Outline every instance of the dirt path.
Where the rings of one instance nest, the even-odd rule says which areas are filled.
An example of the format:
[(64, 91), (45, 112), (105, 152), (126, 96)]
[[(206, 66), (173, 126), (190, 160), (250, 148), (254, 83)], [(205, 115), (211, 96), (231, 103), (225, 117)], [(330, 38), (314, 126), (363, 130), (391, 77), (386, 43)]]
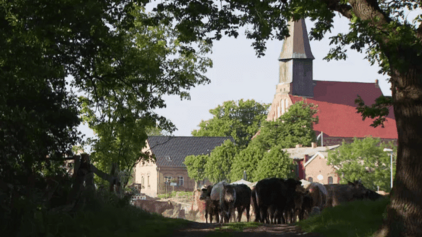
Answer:
[[(293, 237), (323, 237), (322, 235), (314, 233), (307, 233), (302, 231), (296, 226), (291, 226), (287, 224), (264, 224), (258, 227), (252, 228), (247, 228), (242, 231), (244, 232), (237, 232), (229, 230), (223, 232), (231, 232), (231, 236), (236, 237), (265, 237), (270, 236)], [(220, 224), (212, 223), (214, 224), (200, 223), (194, 222), (183, 229), (176, 230), (172, 236), (177, 237), (192, 237), (196, 236), (205, 237), (210, 234), (214, 231), (216, 227), (220, 227)]]

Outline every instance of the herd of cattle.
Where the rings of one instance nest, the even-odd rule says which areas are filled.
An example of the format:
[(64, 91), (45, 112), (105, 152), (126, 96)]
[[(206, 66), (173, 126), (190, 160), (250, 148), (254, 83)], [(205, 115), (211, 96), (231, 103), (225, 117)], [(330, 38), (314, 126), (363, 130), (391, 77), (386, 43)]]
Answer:
[(384, 197), (377, 193), (364, 187), (360, 181), (350, 182), (347, 184), (331, 184), (325, 185), (318, 183), (312, 183), (305, 187), (303, 187), (300, 181), (293, 179), (268, 178), (257, 182), (255, 186), (251, 188), (244, 184), (229, 184), (223, 181), (216, 184), (202, 187), (200, 199), (205, 201), (205, 219), (208, 224), (208, 218), (211, 224), (214, 216), (216, 223), (226, 223), (236, 221), (235, 210), (237, 211), (237, 222), (240, 222), (242, 214), (246, 209), (247, 222), (250, 222), (250, 211), (251, 205), (255, 216), (255, 222), (276, 223), (292, 223), (296, 221), (297, 217), (301, 220), (305, 219), (311, 215), (318, 213), (324, 208), (337, 206), (342, 203), (360, 199), (368, 199), (375, 200)]

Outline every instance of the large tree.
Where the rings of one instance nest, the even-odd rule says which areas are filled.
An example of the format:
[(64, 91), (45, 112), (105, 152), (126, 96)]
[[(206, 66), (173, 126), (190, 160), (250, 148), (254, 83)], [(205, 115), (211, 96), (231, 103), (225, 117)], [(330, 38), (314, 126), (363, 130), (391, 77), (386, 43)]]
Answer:
[(312, 142), (316, 139), (314, 130), (313, 129), (313, 124), (318, 122), (318, 117), (315, 116), (317, 109), (313, 104), (306, 104), (301, 101), (290, 106), (288, 111), (275, 121), (263, 121), (259, 132), (249, 144), (247, 148), (238, 153), (235, 157), (232, 166), (231, 177), (233, 181), (239, 179), (243, 176), (243, 172), (245, 169), (249, 180), (256, 180), (255, 174), (254, 170), (258, 167), (258, 164), (264, 156), (265, 152), (269, 151), (276, 147), (287, 148), (295, 147), (296, 144), (301, 144), (305, 146), (310, 146)]
[[(81, 97), (83, 118), (98, 137), (90, 141), (94, 151), (91, 155), (91, 159), (104, 171), (110, 170), (113, 164), (117, 164), (118, 169), (131, 175), (134, 165), (142, 158), (150, 158), (140, 152), (144, 146), (147, 136), (152, 127), (156, 127), (156, 121), (160, 121), (159, 128), (164, 128), (171, 131), (173, 129), (170, 123), (153, 113), (149, 112), (151, 108), (164, 107), (164, 102), (160, 95), (167, 94), (177, 94), (183, 99), (188, 96), (187, 92), (182, 90), (208, 80), (201, 73), (205, 72), (206, 67), (210, 65), (210, 60), (201, 56), (209, 49), (202, 42), (198, 45), (205, 51), (193, 52), (184, 52), (183, 45), (178, 42), (176, 38), (178, 34), (170, 25), (160, 24), (154, 27), (148, 26), (142, 22), (147, 17), (142, 8), (137, 6), (130, 13), (134, 18), (134, 25), (126, 29), (117, 28), (117, 32), (125, 35), (121, 42), (125, 51), (117, 58), (113, 59), (116, 65), (107, 61), (99, 65), (105, 72), (114, 73), (124, 70), (124, 74), (118, 77), (128, 82), (124, 84), (104, 90), (96, 90), (96, 96), (86, 97)], [(97, 106), (100, 101), (102, 106)], [(132, 91), (136, 94), (127, 93)], [(117, 65), (122, 65), (120, 69)], [(123, 183), (124, 187), (127, 181)]]
[(262, 120), (266, 118), (268, 112), (269, 104), (261, 104), (252, 99), (245, 101), (242, 99), (238, 101), (227, 101), (213, 109), (209, 111), (213, 116), (212, 120), (202, 121), (199, 125), (200, 129), (191, 131), (193, 136), (231, 136), (239, 147), (243, 148), (247, 146), (252, 137), (258, 130)]
[[(352, 143), (348, 144), (343, 141), (342, 145), (338, 148), (334, 150), (330, 150), (328, 155), (327, 164), (335, 165), (339, 169), (335, 171), (341, 176), (345, 175), (340, 182), (346, 184), (348, 181), (360, 179), (365, 186), (373, 190), (377, 190), (378, 186), (382, 190), (390, 192), (391, 186), (390, 182), (391, 174), (390, 154), (383, 151), (384, 148), (393, 148), (393, 152), (397, 149), (391, 141), (389, 144), (382, 142), (379, 138), (367, 137), (363, 139), (354, 138)], [(394, 164), (393, 168), (394, 172), (396, 167)]]
[(283, 40), (288, 34), (287, 21), (308, 17), (317, 22), (310, 32), (311, 39), (321, 40), (327, 31), (333, 29), (333, 17), (337, 14), (350, 20), (349, 31), (332, 37), (331, 44), (335, 45), (324, 59), (328, 60), (335, 59), (346, 59), (346, 45), (359, 52), (365, 51), (367, 59), (373, 64), (377, 62), (381, 67), (380, 73), (387, 74), (392, 85), (392, 97), (380, 97), (373, 106), (365, 106), (360, 99), (358, 108), (363, 117), (376, 118), (373, 125), (378, 127), (389, 113), (388, 107), (393, 105), (398, 134), (397, 169), (391, 196), (391, 203), (388, 207), (388, 217), (378, 235), (393, 236), (417, 236), (422, 234), (422, 183), (422, 161), (419, 157), (422, 152), (422, 123), (420, 122), (422, 111), (422, 17), (418, 14), (410, 24), (404, 10), (422, 10), (422, 1), (330, 0), (259, 0), (241, 1), (237, 0), (209, 1), (179, 0), (181, 1), (165, 1), (156, 7), (159, 12), (175, 12), (176, 27), (184, 31), (183, 41), (202, 39), (210, 41), (220, 39), (223, 34), (236, 37), (240, 26), (251, 25), (246, 32), (247, 38), (255, 40), (252, 44), (259, 56), (263, 55), (266, 40), (273, 39)]

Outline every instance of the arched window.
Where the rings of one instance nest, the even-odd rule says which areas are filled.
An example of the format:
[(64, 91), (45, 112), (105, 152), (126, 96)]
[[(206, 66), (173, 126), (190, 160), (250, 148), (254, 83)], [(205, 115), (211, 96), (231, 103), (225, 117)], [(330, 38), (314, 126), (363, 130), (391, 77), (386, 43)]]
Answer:
[(144, 186), (144, 177), (142, 175), (141, 180), (141, 185)]
[(313, 178), (312, 177), (308, 177), (308, 181), (311, 182), (313, 182)]
[(333, 184), (333, 178), (334, 177), (330, 176), (328, 178), (328, 184)]

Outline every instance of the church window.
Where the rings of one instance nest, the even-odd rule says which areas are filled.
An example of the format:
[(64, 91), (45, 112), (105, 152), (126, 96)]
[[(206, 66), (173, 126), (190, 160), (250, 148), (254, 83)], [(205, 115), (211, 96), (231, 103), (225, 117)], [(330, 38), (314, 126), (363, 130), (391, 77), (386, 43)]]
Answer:
[(283, 98), (280, 102), (281, 106), (281, 115), (284, 114), (285, 110), (285, 106)]

